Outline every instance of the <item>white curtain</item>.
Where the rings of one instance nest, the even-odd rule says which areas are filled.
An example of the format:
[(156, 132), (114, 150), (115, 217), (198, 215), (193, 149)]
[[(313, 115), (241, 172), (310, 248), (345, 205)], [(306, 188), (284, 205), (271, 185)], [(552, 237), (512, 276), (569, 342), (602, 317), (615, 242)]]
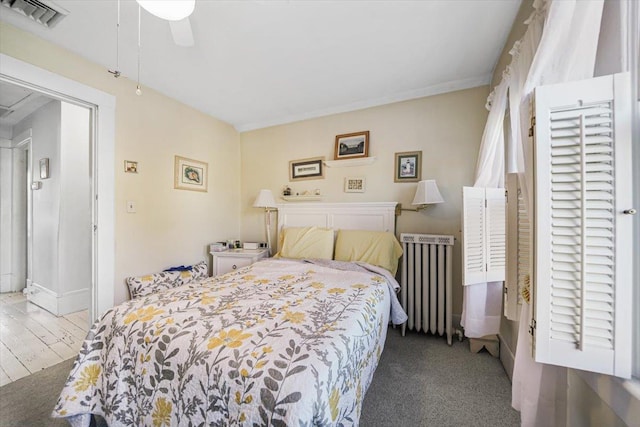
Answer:
[[(509, 74), (505, 73), (501, 82), (490, 95), (486, 106), (490, 110), (483, 134), (476, 170), (475, 187), (488, 187), (495, 188), (504, 186), (504, 164), (505, 160), (504, 135), (503, 125), (507, 99), (507, 91), (509, 84)], [(498, 334), (500, 326), (502, 291), (503, 282), (492, 282), (472, 284), (464, 286), (463, 307), (461, 323), (465, 330), (465, 336), (472, 338), (477, 338), (487, 335), (494, 335)]]
[[(503, 185), (505, 155), (504, 148), (503, 119), (507, 93), (509, 94), (510, 124), (507, 157), (513, 160), (509, 166), (522, 176), (521, 184), (529, 217), (532, 217), (533, 195), (533, 145), (529, 135), (532, 92), (537, 86), (593, 77), (594, 67), (604, 0), (534, 0), (534, 12), (527, 21), (528, 26), (524, 36), (512, 49), (512, 62), (499, 85), (494, 90), (491, 108), (483, 136), (476, 173), (476, 186), (497, 187)], [(531, 357), (531, 337), (528, 332), (531, 314), (529, 305), (525, 303), (521, 315), (512, 386), (512, 406), (520, 412), (523, 427), (566, 425), (566, 369), (537, 363)], [(462, 318), (466, 336), (473, 337), (498, 333), (502, 282), (465, 286)]]
[(512, 407), (521, 412), (521, 426), (526, 427), (538, 426), (543, 427), (566, 425), (566, 403), (567, 369), (555, 366), (536, 363), (531, 356), (530, 347), (529, 322), (531, 305), (524, 303), (521, 312), (518, 334), (518, 343), (514, 368), (512, 386)]
[(507, 92), (510, 80), (508, 72), (503, 74), (503, 78), (501, 82), (494, 90), (489, 97), (487, 106), (490, 110), (484, 130), (476, 168), (475, 182), (474, 187), (485, 187), (496, 188), (504, 186), (504, 130), (503, 125), (507, 99)]

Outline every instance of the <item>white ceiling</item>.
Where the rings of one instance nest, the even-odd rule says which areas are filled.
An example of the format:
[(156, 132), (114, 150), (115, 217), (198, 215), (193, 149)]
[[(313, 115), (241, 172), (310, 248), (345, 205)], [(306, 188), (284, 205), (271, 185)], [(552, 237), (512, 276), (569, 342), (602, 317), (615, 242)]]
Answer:
[[(18, 86), (4, 82), (0, 82), (0, 130), (8, 130), (30, 114), (38, 109), (42, 106), (51, 101), (51, 99), (37, 92)], [(11, 135), (10, 131), (5, 135)]]
[[(472, 87), (488, 83), (522, 0), (328, 1), (226, 1), (198, 0), (190, 20), (195, 40), (195, 47), (178, 47), (173, 42), (168, 23), (142, 11), (142, 41), (141, 84), (156, 90), (232, 125), (242, 131)], [(0, 6), (0, 19), (60, 45), (107, 68), (115, 68), (117, 0), (83, 1), (56, 0), (71, 13), (51, 30)], [(130, 0), (121, 0), (120, 69), (127, 78), (137, 80), (137, 2)]]

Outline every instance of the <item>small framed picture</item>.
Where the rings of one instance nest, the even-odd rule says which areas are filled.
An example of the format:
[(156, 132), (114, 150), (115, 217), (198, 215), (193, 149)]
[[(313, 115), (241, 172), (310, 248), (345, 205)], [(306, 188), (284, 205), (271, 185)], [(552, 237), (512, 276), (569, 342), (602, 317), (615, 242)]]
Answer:
[(124, 171), (127, 173), (137, 173), (138, 171), (138, 162), (136, 161), (131, 161), (125, 160), (124, 163)]
[(366, 181), (364, 177), (345, 177), (344, 192), (349, 193), (364, 193), (366, 189), (365, 187)]
[(324, 157), (315, 157), (317, 158), (312, 158), (290, 161), (289, 164), (289, 176), (291, 181), (298, 180), (324, 179), (324, 170), (323, 165)]
[(208, 188), (208, 165), (207, 163), (179, 156), (175, 156), (174, 184), (174, 188), (178, 189), (196, 191), (207, 192)]
[(50, 177), (49, 162), (49, 158), (43, 158), (39, 160), (40, 178), (41, 179), (47, 179)]
[(395, 169), (394, 182), (418, 182), (421, 178), (421, 151), (416, 151), (412, 152), (403, 152), (395, 153)]
[(336, 136), (335, 145), (335, 150), (334, 159), (337, 160), (354, 158), (367, 157), (369, 156), (369, 131), (363, 131), (354, 133), (339, 135)]

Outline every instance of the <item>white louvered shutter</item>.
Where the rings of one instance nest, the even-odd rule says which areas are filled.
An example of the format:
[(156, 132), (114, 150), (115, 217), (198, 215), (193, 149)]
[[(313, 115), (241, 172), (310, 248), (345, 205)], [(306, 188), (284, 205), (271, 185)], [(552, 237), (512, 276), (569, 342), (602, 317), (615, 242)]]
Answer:
[(486, 259), (487, 263), (486, 270), (486, 282), (505, 281), (506, 251), (506, 209), (505, 188), (486, 188), (486, 192), (485, 196), (486, 200), (486, 240), (487, 244), (486, 253)]
[(506, 181), (507, 185), (507, 268), (504, 301), (504, 316), (510, 320), (519, 320), (519, 310), (523, 301), (522, 292), (530, 272), (530, 225), (524, 202), (523, 195), (518, 182), (518, 174), (512, 173), (507, 175)]
[(463, 187), (463, 258), (464, 272), (463, 283), (466, 285), (485, 282), (486, 272), (485, 245), (485, 189), (480, 187)]
[[(531, 226), (525, 204), (524, 195), (521, 190), (521, 186), (518, 186), (517, 198), (518, 220), (517, 224), (518, 228), (517, 233), (518, 238), (517, 255), (517, 269), (518, 273), (517, 280), (517, 304), (520, 306), (523, 302), (522, 292), (530, 278), (531, 272), (532, 259), (531, 255), (532, 251)], [(518, 314), (517, 319), (520, 319)]]
[(503, 281), (505, 277), (505, 252), (506, 248), (505, 237), (506, 226), (505, 201), (505, 188), (463, 187), (463, 260), (464, 266), (463, 271), (464, 275), (463, 280), (464, 285), (496, 281)]
[(535, 272), (535, 361), (629, 378), (631, 372), (632, 304), (632, 216), (624, 213), (632, 208), (631, 167), (631, 119), (629, 74), (626, 74), (536, 88), (535, 96), (536, 111), (535, 156), (536, 171), (535, 194), (536, 255)]

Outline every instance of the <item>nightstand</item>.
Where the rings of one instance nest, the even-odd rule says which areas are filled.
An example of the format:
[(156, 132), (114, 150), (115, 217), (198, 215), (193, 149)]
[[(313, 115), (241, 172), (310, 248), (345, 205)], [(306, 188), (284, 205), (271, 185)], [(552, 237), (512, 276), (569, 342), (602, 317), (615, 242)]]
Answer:
[(230, 250), (215, 252), (210, 252), (213, 258), (212, 269), (213, 276), (221, 275), (252, 264), (260, 259), (268, 257), (268, 249), (232, 249)]

